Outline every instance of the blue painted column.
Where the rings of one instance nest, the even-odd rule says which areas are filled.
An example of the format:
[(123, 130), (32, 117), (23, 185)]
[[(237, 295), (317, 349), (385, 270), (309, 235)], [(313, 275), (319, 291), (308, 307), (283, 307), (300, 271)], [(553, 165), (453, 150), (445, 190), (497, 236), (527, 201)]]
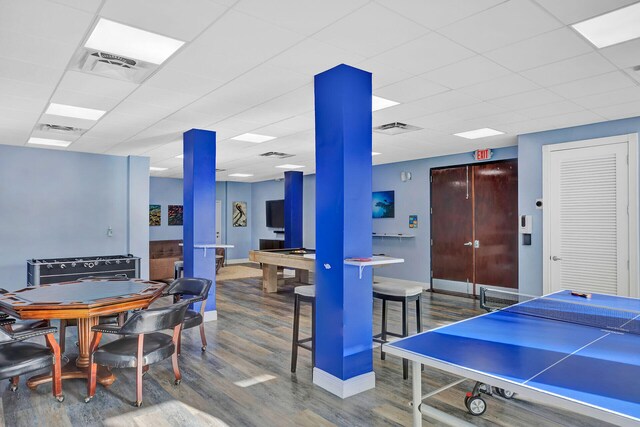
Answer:
[(299, 248), (303, 247), (303, 173), (299, 171), (287, 171), (285, 174), (285, 197), (284, 208), (285, 240), (285, 248)]
[(344, 265), (344, 259), (352, 257), (372, 257), (372, 223), (371, 200), (372, 178), (372, 117), (371, 113), (372, 93), (371, 74), (346, 65), (341, 65), (315, 76), (316, 154), (316, 348), (314, 375), (314, 383), (343, 398), (375, 387), (372, 358), (372, 268), (365, 268), (360, 279), (357, 267)]
[[(184, 158), (183, 162), (184, 186), (183, 194), (184, 200), (183, 218), (184, 262), (184, 276), (206, 278), (213, 281), (205, 310), (205, 320), (213, 320), (217, 319), (216, 304), (215, 267), (215, 249), (207, 249), (195, 248), (193, 245), (214, 244), (216, 240), (215, 220), (216, 198), (216, 133), (212, 131), (192, 129), (183, 134), (183, 148)], [(200, 310), (200, 305), (196, 304), (195, 310)]]

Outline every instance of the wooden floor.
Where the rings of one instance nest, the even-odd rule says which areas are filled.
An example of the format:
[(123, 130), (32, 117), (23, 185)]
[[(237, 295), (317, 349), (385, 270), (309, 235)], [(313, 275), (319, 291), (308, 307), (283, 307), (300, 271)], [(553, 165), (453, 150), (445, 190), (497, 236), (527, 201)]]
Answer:
[[(22, 379), (17, 393), (8, 392), (8, 381), (3, 385), (0, 423), (9, 426), (94, 426), (205, 426), (366, 426), (411, 425), (408, 403), (411, 397), (411, 382), (402, 380), (400, 359), (390, 356), (381, 362), (378, 348), (374, 349), (376, 388), (345, 400), (340, 399), (312, 385), (310, 354), (301, 348), (297, 374), (290, 374), (291, 329), (293, 306), (293, 286), (286, 284), (278, 294), (262, 294), (260, 278), (218, 282), (218, 322), (208, 322), (206, 328), (209, 348), (202, 354), (197, 329), (185, 331), (180, 362), (183, 378), (181, 386), (174, 386), (170, 360), (152, 366), (144, 381), (144, 406), (136, 409), (130, 405), (135, 395), (134, 369), (114, 370), (118, 378), (109, 389), (98, 386), (95, 398), (88, 404), (83, 403), (87, 383), (80, 380), (67, 381), (62, 385), (66, 400), (61, 404), (51, 397), (49, 385), (42, 386), (35, 392), (26, 388)], [(478, 425), (527, 426), (602, 426), (601, 422), (518, 399), (509, 401), (496, 397), (487, 397), (488, 409), (484, 416), (477, 418), (467, 414), (463, 404), (464, 395), (474, 384), (466, 382), (431, 399), (431, 405)], [(423, 311), (425, 327), (431, 328), (480, 313), (477, 302), (464, 298), (425, 293)], [(435, 389), (456, 378), (427, 368), (423, 375), (423, 391)], [(400, 311), (390, 307), (390, 326), (399, 326)], [(374, 330), (378, 331), (380, 322), (380, 304), (375, 304)], [(302, 310), (304, 330), (308, 330), (309, 309)], [(435, 425), (424, 419), (424, 425)], [(73, 343), (71, 335), (66, 342)]]

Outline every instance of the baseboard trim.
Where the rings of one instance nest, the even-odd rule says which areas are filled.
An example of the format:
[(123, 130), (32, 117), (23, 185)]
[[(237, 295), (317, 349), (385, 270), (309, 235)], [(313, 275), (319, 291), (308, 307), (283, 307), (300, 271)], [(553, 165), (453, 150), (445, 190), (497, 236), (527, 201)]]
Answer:
[(251, 261), (247, 258), (243, 258), (245, 259), (227, 259), (226, 262), (227, 265), (237, 264), (241, 264), (250, 262)]
[(216, 321), (218, 318), (217, 314), (217, 310), (213, 310), (209, 311), (205, 311), (204, 316), (203, 318), (204, 322), (212, 321)]
[(375, 388), (375, 373), (372, 371), (346, 380), (342, 380), (318, 368), (313, 368), (313, 383), (318, 386), (343, 399), (347, 398), (365, 391)]

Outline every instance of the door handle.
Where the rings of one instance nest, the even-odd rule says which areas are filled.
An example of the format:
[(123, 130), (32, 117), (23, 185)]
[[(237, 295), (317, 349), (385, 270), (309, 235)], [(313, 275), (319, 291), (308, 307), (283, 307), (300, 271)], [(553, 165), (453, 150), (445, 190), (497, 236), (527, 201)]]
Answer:
[(561, 261), (562, 259), (562, 258), (557, 256), (553, 256), (551, 259), (554, 261)]
[(472, 246), (473, 244), (474, 243), (470, 241), (465, 243), (464, 242), (464, 246)]

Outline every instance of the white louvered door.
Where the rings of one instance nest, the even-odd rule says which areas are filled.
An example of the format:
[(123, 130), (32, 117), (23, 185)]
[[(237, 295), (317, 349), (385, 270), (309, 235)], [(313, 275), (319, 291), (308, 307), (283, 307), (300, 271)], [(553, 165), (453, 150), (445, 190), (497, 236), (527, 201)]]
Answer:
[(551, 292), (563, 289), (628, 296), (630, 291), (628, 263), (629, 257), (629, 187), (628, 146), (627, 142), (548, 151), (548, 169), (545, 179), (550, 180), (544, 184), (549, 191), (547, 204), (550, 233), (548, 268)]

